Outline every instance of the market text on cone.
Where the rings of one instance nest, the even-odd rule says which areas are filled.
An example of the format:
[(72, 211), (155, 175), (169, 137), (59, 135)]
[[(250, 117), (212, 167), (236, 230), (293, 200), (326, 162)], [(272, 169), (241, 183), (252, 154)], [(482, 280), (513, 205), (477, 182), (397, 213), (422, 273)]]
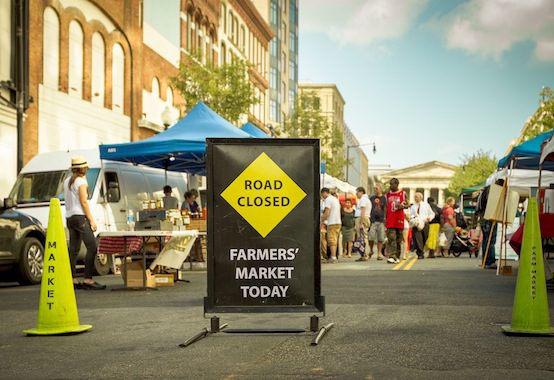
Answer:
[(73, 334), (87, 331), (91, 329), (93, 325), (80, 325), (79, 320), (66, 240), (63, 225), (59, 198), (51, 198), (50, 203), (48, 226), (45, 249), (43, 273), (41, 284), (37, 328), (22, 331), (28, 335), (50, 335)]

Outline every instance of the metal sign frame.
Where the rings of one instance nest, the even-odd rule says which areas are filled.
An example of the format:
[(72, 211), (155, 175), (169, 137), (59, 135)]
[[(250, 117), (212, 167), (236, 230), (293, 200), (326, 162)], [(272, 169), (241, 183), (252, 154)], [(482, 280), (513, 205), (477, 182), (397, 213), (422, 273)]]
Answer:
[[(321, 272), (319, 223), (320, 201), (319, 193), (320, 183), (320, 151), (318, 139), (249, 139), (209, 138), (207, 142), (207, 183), (208, 189), (207, 206), (208, 212), (207, 219), (208, 254), (207, 295), (204, 299), (204, 314), (227, 313), (287, 313), (291, 312), (310, 313), (325, 313), (325, 300), (321, 293)], [(229, 271), (223, 273), (223, 268), (230, 265), (220, 255), (226, 255), (222, 236), (235, 236), (228, 233), (229, 228), (233, 229), (232, 220), (236, 218), (236, 224), (242, 223), (241, 228), (236, 228), (237, 241), (253, 244), (270, 244), (278, 238), (271, 236), (271, 232), (263, 239), (236, 210), (230, 211), (231, 206), (222, 198), (221, 193), (250, 165), (260, 152), (270, 151), (269, 156), (277, 156), (276, 152), (283, 150), (283, 160), (290, 159), (291, 148), (304, 155), (309, 151), (309, 168), (310, 173), (305, 172), (291, 174), (291, 162), (286, 169), (278, 165), (292, 180), (309, 182), (309, 188), (301, 187), (307, 196), (274, 228), (279, 230), (281, 236), (289, 230), (299, 228), (292, 222), (304, 220), (302, 228), (310, 232), (303, 235), (304, 241), (314, 252), (303, 252), (312, 255), (312, 260), (307, 257), (302, 261), (313, 263), (306, 272), (306, 266), (301, 268), (304, 272), (294, 272), (297, 283), (306, 280), (313, 289), (310, 302), (270, 304), (263, 302), (254, 305), (251, 299), (249, 304), (220, 302), (216, 295), (223, 285), (226, 291), (230, 283), (217, 283), (229, 278)], [(239, 148), (240, 155), (232, 157), (221, 157), (224, 147)], [(293, 221), (284, 227), (280, 225), (288, 218)], [(227, 212), (224, 219), (220, 214), (224, 207)], [(219, 255), (220, 259), (225, 265), (218, 263), (215, 255)], [(225, 166), (231, 166), (234, 170), (226, 170)], [(223, 176), (228, 181), (221, 185)], [(304, 223), (309, 218), (312, 223)], [(306, 177), (312, 176), (313, 181)]]

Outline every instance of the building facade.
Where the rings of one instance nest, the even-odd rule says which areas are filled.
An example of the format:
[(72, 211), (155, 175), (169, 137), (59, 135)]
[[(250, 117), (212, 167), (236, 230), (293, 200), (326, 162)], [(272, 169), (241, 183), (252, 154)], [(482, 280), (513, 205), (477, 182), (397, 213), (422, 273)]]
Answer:
[[(221, 16), (222, 0), (164, 0), (162, 8), (158, 0), (32, 0), (27, 11), (29, 40), (27, 52), (29, 57), (28, 76), (25, 86), (32, 100), (24, 115), (23, 134), (23, 164), (38, 153), (59, 150), (96, 148), (99, 144), (135, 141), (149, 137), (169, 126), (185, 114), (187, 107), (182, 97), (171, 85), (171, 77), (178, 75), (179, 65), (196, 60), (202, 64), (219, 63), (226, 57), (230, 58), (240, 43), (239, 39), (222, 55), (222, 38), (229, 42), (229, 30), (239, 30), (236, 38), (240, 39), (241, 25), (246, 42), (240, 52), (253, 66), (250, 77), (261, 99), (260, 105), (252, 108), (250, 117), (263, 127), (267, 123), (268, 107), (268, 44), (271, 37), (271, 30), (250, 0), (223, 0), (239, 19), (239, 29), (219, 30), (225, 22), (230, 29), (228, 14)], [(0, 1), (0, 145), (5, 169), (0, 175), (0, 195), (6, 196), (17, 175), (17, 123), (14, 108), (15, 94), (12, 89), (18, 66), (13, 59), (15, 50), (15, 7), (21, 0)]]
[(445, 200), (444, 192), (447, 188), (455, 172), (456, 166), (437, 161), (433, 161), (401, 169), (394, 170), (381, 174), (381, 178), (384, 184), (388, 184), (391, 178), (396, 178), (400, 181), (400, 186), (409, 196), (410, 203), (414, 203), (414, 197), (416, 192), (422, 192), (425, 201), (429, 197), (433, 197), (439, 206), (442, 206)]
[[(312, 94), (319, 98), (320, 104), (321, 115), (327, 118), (330, 128), (325, 131), (321, 137), (321, 149), (322, 155), (332, 159), (335, 154), (345, 159), (346, 153), (344, 146), (344, 137), (342, 142), (334, 149), (330, 148), (334, 145), (334, 137), (338, 136), (345, 136), (344, 110), (345, 102), (338, 88), (335, 84), (325, 84), (299, 83), (299, 94)], [(346, 173), (342, 173), (339, 177), (344, 178)]]
[(280, 128), (294, 108), (298, 92), (298, 0), (251, 0), (254, 4), (271, 28), (274, 36), (269, 45), (269, 107), (268, 122), (272, 128)]
[(267, 134), (271, 132), (268, 128), (269, 98), (269, 73), (268, 46), (273, 37), (273, 32), (261, 14), (250, 0), (222, 0), (221, 5), (219, 35), (220, 64), (224, 64), (238, 58), (245, 60), (250, 63), (249, 77), (255, 93), (257, 104), (252, 105), (247, 119)]

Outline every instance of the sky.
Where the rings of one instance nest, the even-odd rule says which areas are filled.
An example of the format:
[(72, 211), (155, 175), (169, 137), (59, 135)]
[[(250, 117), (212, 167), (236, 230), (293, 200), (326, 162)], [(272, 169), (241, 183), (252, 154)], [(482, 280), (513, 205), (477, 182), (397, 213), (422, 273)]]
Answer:
[(373, 154), (370, 147), (365, 149), (370, 165), (389, 165), (393, 168), (400, 168), (435, 160), (455, 164), (462, 163), (463, 156), (482, 150), (501, 158), (514, 138), (518, 137), (527, 118), (532, 115), (539, 105), (539, 93), (544, 85), (554, 88), (554, 0), (300, 0), (299, 5), (299, 78), (301, 83), (336, 83), (345, 100), (345, 121), (362, 144), (375, 142), (377, 153)]

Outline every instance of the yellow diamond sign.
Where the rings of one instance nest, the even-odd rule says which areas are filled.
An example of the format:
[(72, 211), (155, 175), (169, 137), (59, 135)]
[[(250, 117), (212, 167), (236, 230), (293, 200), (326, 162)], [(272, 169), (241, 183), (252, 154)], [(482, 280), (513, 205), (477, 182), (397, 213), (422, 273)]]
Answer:
[(307, 195), (266, 153), (262, 153), (220, 194), (264, 239)]

